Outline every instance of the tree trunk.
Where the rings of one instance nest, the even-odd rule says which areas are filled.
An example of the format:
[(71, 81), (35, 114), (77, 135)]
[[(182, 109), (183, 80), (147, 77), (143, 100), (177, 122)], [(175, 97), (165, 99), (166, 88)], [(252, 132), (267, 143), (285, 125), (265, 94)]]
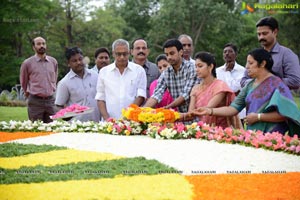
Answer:
[(22, 33), (18, 32), (15, 37), (16, 38), (15, 40), (16, 56), (18, 57), (22, 57)]
[(67, 39), (67, 46), (71, 46), (73, 44), (72, 27), (72, 20), (73, 20), (71, 8), (71, 0), (65, 0), (66, 4), (66, 21), (67, 25), (66, 23)]

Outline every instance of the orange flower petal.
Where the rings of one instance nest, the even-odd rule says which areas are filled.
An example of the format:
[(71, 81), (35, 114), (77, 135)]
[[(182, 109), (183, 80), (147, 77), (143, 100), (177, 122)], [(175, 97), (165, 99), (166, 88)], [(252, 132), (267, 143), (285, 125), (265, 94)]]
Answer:
[(230, 200), (234, 199), (237, 200), (251, 200), (255, 199), (274, 200), (291, 200), (300, 199), (300, 172), (292, 172), (294, 173), (274, 174), (231, 174), (209, 175), (186, 176), (186, 178), (190, 183), (194, 185), (194, 199), (216, 200), (214, 199)]
[(53, 132), (0, 132), (0, 142), (5, 142), (18, 139), (27, 138), (42, 136), (53, 134)]

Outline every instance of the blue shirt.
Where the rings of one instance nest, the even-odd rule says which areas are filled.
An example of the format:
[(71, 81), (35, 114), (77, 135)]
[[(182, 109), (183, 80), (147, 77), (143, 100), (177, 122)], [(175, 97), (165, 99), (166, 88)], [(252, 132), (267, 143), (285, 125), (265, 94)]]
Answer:
[[(271, 50), (270, 52), (272, 56), (272, 58), (274, 62), (272, 69), (275, 75), (276, 75), (281, 78), (286, 85), (291, 89), (296, 89), (300, 87), (300, 70), (299, 59), (297, 55), (291, 50), (288, 48), (281, 45), (277, 42)], [(241, 84), (243, 88), (249, 81), (249, 77), (250, 78), (247, 73), (247, 71), (246, 71), (243, 78), (242, 77)]]

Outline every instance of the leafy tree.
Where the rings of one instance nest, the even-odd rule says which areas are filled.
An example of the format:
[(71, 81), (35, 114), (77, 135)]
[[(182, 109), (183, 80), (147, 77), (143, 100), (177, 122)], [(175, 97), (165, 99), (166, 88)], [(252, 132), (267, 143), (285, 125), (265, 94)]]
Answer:
[(295, 13), (291, 12), (287, 14), (277, 14), (273, 16), (278, 20), (279, 25), (279, 29), (278, 38), (279, 43), (291, 49), (300, 57), (300, 44), (299, 40), (300, 26), (299, 28), (300, 20), (299, 13), (297, 13), (297, 10), (294, 10)]
[(133, 0), (111, 0), (107, 5), (107, 7), (113, 10), (117, 16), (118, 16), (122, 17), (125, 21), (128, 27), (132, 28), (135, 32), (130, 31), (130, 34), (126, 35), (128, 40), (132, 40), (137, 37), (141, 37), (145, 38), (151, 28), (150, 20), (153, 14), (157, 11), (159, 7), (158, 0), (137, 0), (139, 1)]
[(222, 57), (223, 45), (229, 42), (232, 42), (238, 45), (242, 44), (244, 39), (242, 35), (245, 27), (240, 24), (241, 16), (238, 14), (231, 11), (226, 4), (221, 2), (201, 0), (180, 0), (175, 2), (166, 0), (162, 0), (160, 3), (160, 10), (156, 15), (151, 18), (152, 27), (147, 36), (154, 46), (157, 53), (162, 53), (162, 45), (167, 38), (175, 38), (184, 33), (190, 35), (193, 39), (195, 50), (195, 52), (200, 51), (209, 51), (215, 54), (217, 59), (217, 63), (221, 64), (223, 61)]
[(17, 83), (19, 78), (19, 69), (22, 62), (29, 54), (32, 54), (31, 41), (36, 35), (43, 35), (43, 30), (47, 25), (48, 20), (51, 20), (48, 17), (48, 12), (53, 8), (52, 3), (48, 0), (24, 0), (22, 1), (6, 1), (1, 4), (0, 11), (0, 16), (2, 20), (0, 24), (0, 77), (0, 88), (5, 88), (7, 89)]
[(123, 18), (119, 16), (116, 16), (112, 10), (108, 9), (105, 10), (101, 8), (91, 13), (91, 20), (83, 22), (77, 23), (74, 28), (74, 32), (76, 36), (74, 39), (74, 42), (83, 49), (85, 55), (91, 58), (94, 58), (94, 53), (97, 48), (102, 47), (106, 47), (111, 50), (111, 46), (113, 41), (119, 38), (123, 38), (127, 33), (135, 32), (131, 28), (127, 26)]
[[(95, 49), (101, 46), (108, 47), (111, 51), (111, 43), (118, 38), (123, 38), (131, 42), (134, 38), (142, 37), (147, 40), (151, 51), (149, 59), (153, 61), (156, 56), (162, 52), (162, 45), (168, 38), (175, 38), (184, 33), (188, 34), (193, 38), (195, 48), (194, 53), (200, 51), (209, 51), (215, 54), (218, 66), (223, 64), (222, 53), (224, 44), (231, 42), (236, 44), (239, 49), (238, 62), (243, 65), (246, 63), (246, 56), (248, 51), (260, 45), (257, 40), (255, 23), (263, 16), (272, 15), (279, 21), (280, 31), (277, 39), (281, 44), (291, 48), (295, 53), (300, 54), (300, 47), (298, 33), (300, 32), (298, 24), (300, 23), (299, 13), (280, 13), (259, 10), (245, 15), (240, 15), (242, 0), (228, 0), (224, 1), (218, 0), (179, 0), (175, 1), (165, 0), (112, 0), (107, 2), (105, 7), (90, 12), (89, 0), (7, 0), (2, 3), (0, 9), (0, 53), (0, 89), (7, 89), (19, 82), (19, 69), (23, 60), (33, 54), (31, 42), (34, 37), (41, 36), (47, 40), (48, 54), (56, 58), (59, 64), (59, 80), (69, 71), (64, 54), (65, 48), (72, 46), (79, 46), (88, 57), (93, 58)], [(297, 1), (284, 0), (280, 2), (292, 3)], [(255, 0), (249, 0), (248, 3), (258, 2)]]

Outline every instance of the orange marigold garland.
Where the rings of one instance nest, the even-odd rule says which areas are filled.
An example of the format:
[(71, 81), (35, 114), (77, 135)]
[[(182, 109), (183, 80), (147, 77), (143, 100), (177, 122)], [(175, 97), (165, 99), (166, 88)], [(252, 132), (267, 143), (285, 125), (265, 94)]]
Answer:
[(160, 122), (164, 123), (169, 122), (174, 122), (178, 119), (180, 118), (180, 114), (177, 112), (171, 109), (158, 108), (156, 109), (148, 107), (139, 107), (135, 104), (131, 104), (128, 108), (122, 110), (122, 114), (124, 118), (138, 122), (149, 123), (156, 122)]

